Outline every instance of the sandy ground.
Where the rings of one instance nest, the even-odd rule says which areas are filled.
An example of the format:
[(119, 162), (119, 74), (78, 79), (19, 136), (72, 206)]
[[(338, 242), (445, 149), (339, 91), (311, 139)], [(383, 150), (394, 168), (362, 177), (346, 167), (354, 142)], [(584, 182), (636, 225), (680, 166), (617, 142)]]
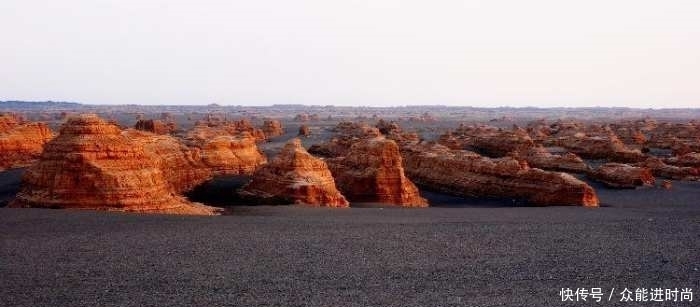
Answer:
[[(0, 208), (0, 306), (561, 306), (560, 288), (693, 288), (697, 304), (698, 289), (700, 289), (700, 203), (685, 203), (667, 194), (667, 201), (658, 202), (652, 198), (640, 204), (597, 208), (568, 207), (528, 208), (528, 207), (466, 206), (419, 209), (376, 208), (233, 207), (231, 215), (218, 217), (136, 215), (104, 212)], [(613, 296), (613, 301), (569, 303), (568, 305), (634, 306)], [(691, 306), (691, 304), (671, 303), (669, 306)], [(624, 199), (607, 197), (609, 203)]]

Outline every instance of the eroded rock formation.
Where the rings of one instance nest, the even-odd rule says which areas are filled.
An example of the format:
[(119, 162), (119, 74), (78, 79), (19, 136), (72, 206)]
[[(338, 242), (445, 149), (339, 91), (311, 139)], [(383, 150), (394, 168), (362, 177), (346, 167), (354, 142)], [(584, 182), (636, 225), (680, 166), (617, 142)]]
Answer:
[(279, 136), (284, 134), (284, 130), (280, 121), (278, 120), (265, 120), (263, 123), (261, 130), (264, 132), (266, 139)]
[(27, 170), (23, 179), (23, 187), (10, 206), (20, 207), (66, 208), (158, 213), (212, 215), (218, 211), (214, 208), (191, 202), (177, 195), (168, 183), (153, 156), (146, 151), (143, 145), (122, 134), (120, 128), (103, 120), (95, 115), (81, 115), (70, 119), (60, 129), (60, 135), (47, 143), (39, 161)]
[(589, 166), (578, 156), (572, 153), (568, 153), (561, 155), (551, 154), (545, 147), (533, 147), (524, 154), (516, 153), (514, 157), (528, 161), (529, 166), (546, 170), (580, 173), (584, 173), (590, 170)]
[(587, 184), (566, 173), (552, 172), (528, 167), (527, 164), (510, 157), (491, 159), (469, 151), (459, 150), (452, 150), (444, 146), (435, 144), (423, 144), (416, 146), (408, 147), (403, 149), (405, 170), (408, 177), (421, 186), (433, 190), (460, 196), (483, 197), (507, 197), (515, 199), (524, 199), (532, 206), (562, 205), (598, 206), (598, 199), (594, 190)]
[(416, 186), (405, 176), (398, 145), (393, 141), (380, 136), (372, 138), (362, 139), (352, 144), (347, 154), (341, 157), (329, 159), (327, 161), (339, 190), (352, 202), (367, 202), (399, 205), (409, 207), (423, 207), (428, 206), (428, 202), (421, 197)]
[(150, 119), (146, 120), (142, 119), (137, 121), (134, 127), (135, 129), (164, 135), (173, 133), (176, 129), (176, 126), (174, 122), (164, 122), (160, 120), (156, 120)]
[(196, 125), (186, 136), (186, 144), (191, 147), (199, 149), (203, 163), (212, 170), (214, 175), (233, 175), (252, 174), (258, 167), (267, 162), (266, 158), (256, 145), (256, 140), (252, 135), (247, 132), (232, 132), (220, 127), (211, 127), (200, 125)]
[(270, 162), (256, 171), (251, 182), (242, 189), (242, 194), (251, 197), (256, 197), (288, 203), (294, 203), (332, 207), (348, 207), (349, 203), (337, 189), (332, 174), (325, 162), (312, 156), (303, 147), (299, 139), (293, 139), (285, 145), (281, 152)]
[(593, 179), (601, 182), (610, 187), (617, 188), (634, 188), (638, 186), (650, 185), (653, 186), (655, 182), (655, 179), (650, 169), (645, 167), (637, 167), (620, 163), (606, 163), (587, 175)]
[(9, 115), (7, 116), (0, 116), (0, 171), (5, 169), (23, 167), (29, 166), (37, 160), (42, 152), (44, 144), (53, 138), (53, 134), (46, 123), (28, 122), (21, 122), (14, 116)]

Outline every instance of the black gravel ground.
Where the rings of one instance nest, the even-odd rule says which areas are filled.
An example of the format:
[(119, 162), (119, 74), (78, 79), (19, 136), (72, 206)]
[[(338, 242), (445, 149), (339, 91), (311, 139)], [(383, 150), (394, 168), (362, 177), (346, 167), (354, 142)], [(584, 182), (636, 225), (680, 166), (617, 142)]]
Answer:
[[(656, 303), (619, 303), (621, 288), (693, 288), (696, 302), (700, 287), (700, 204), (677, 204), (670, 197), (667, 203), (591, 209), (576, 207), (527, 208), (523, 207), (487, 207), (407, 209), (352, 208), (348, 209), (327, 209), (296, 207), (234, 207), (233, 215), (214, 217), (147, 215), (61, 210), (0, 208), (0, 306), (530, 306), (593, 305), (648, 306)], [(599, 287), (607, 294), (602, 302), (562, 303), (559, 292), (562, 287), (571, 289)], [(668, 306), (693, 306), (689, 303), (671, 302)], [(606, 296), (614, 286), (615, 294), (609, 303)]]

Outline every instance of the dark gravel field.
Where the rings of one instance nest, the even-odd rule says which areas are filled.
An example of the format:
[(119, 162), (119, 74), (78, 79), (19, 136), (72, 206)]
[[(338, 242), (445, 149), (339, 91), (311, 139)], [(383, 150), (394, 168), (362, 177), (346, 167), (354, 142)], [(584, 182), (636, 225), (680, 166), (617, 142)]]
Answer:
[[(644, 306), (661, 304), (619, 302), (622, 288), (693, 288), (694, 303), (667, 302), (666, 306), (690, 306), (697, 303), (700, 286), (700, 205), (689, 199), (698, 197), (696, 184), (675, 184), (676, 194), (658, 190), (598, 191), (607, 207), (592, 209), (577, 207), (499, 207), (492, 204), (455, 207), (449, 204), (425, 209), (366, 208), (328, 209), (297, 207), (233, 207), (227, 216), (203, 217), (147, 215), (61, 210), (0, 208), (0, 306), (542, 306)], [(602, 302), (561, 302), (560, 288), (601, 288), (605, 295)], [(631, 204), (625, 195), (635, 195), (644, 200), (638, 205)], [(615, 295), (606, 301), (613, 286)]]

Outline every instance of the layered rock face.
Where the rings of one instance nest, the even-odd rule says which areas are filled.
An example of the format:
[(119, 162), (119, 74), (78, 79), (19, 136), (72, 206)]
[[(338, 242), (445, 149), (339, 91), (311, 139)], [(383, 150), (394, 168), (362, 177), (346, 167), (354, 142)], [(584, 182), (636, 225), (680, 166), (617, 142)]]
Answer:
[(299, 127), (298, 136), (302, 136), (307, 137), (311, 135), (311, 131), (309, 127), (306, 125), (302, 125)]
[(246, 132), (233, 132), (236, 134), (231, 134), (228, 130), (217, 127), (211, 127), (199, 125), (187, 133), (186, 140), (186, 144), (192, 148), (199, 148), (203, 164), (212, 170), (214, 175), (250, 175), (260, 166), (267, 162), (266, 158), (256, 145), (256, 138)]
[(700, 180), (700, 167), (680, 166), (666, 164), (661, 159), (654, 157), (648, 157), (645, 161), (635, 164), (635, 166), (642, 167), (650, 169), (653, 175), (657, 177), (668, 178), (676, 180)]
[(188, 214), (209, 215), (216, 213), (216, 209), (199, 204), (192, 203), (177, 195), (168, 183), (153, 157), (146, 152), (141, 144), (123, 135), (119, 127), (106, 122), (95, 115), (82, 115), (68, 120), (61, 129), (59, 136), (47, 143), (39, 161), (27, 170), (23, 179), (23, 187), (10, 207), (35, 207), (88, 209), (154, 213)]
[(213, 170), (203, 163), (201, 152), (198, 148), (190, 148), (186, 146), (176, 138), (166, 135), (159, 135), (147, 132), (130, 129), (123, 132), (122, 134), (133, 141), (138, 143), (143, 147), (145, 152), (151, 156), (156, 163), (156, 165), (162, 172), (167, 182), (176, 193), (183, 193), (188, 191), (213, 177)]
[(46, 123), (21, 123), (12, 116), (2, 117), (0, 119), (0, 170), (29, 166), (37, 160), (42, 152), (44, 144), (53, 138), (53, 134)]
[(341, 122), (332, 130), (336, 132), (336, 135), (328, 141), (320, 144), (314, 144), (309, 148), (309, 152), (316, 155), (324, 157), (335, 157), (344, 156), (350, 153), (350, 149), (352, 145), (362, 140), (375, 138), (382, 135), (378, 129), (364, 124), (360, 124), (349, 122)]
[(523, 154), (516, 153), (514, 157), (528, 161), (529, 166), (546, 170), (580, 173), (584, 173), (590, 170), (589, 166), (578, 156), (572, 153), (567, 153), (563, 155), (559, 155), (551, 154), (545, 147), (532, 147), (530, 150)]
[(350, 201), (359, 202), (371, 202), (398, 205), (408, 207), (428, 207), (427, 201), (421, 197), (416, 186), (405, 176), (398, 145), (393, 141), (380, 136), (374, 138), (361, 140), (352, 145), (347, 155), (327, 160), (329, 166), (339, 189)]
[(536, 145), (526, 131), (516, 126), (510, 131), (503, 130), (495, 127), (487, 126), (468, 126), (460, 125), (460, 127), (454, 131), (441, 136), (438, 142), (443, 145), (453, 149), (464, 149), (477, 151), (492, 157), (503, 157), (515, 151), (522, 152), (526, 152)]
[(619, 188), (634, 188), (638, 186), (649, 185), (654, 186), (655, 180), (650, 169), (645, 167), (637, 167), (625, 164), (617, 163), (606, 163), (587, 175), (593, 179), (601, 182), (610, 187)]
[(332, 174), (325, 162), (309, 154), (304, 148), (299, 139), (293, 139), (285, 145), (281, 152), (270, 162), (256, 171), (251, 182), (242, 189), (243, 196), (252, 196), (267, 199), (276, 199), (284, 202), (333, 207), (348, 207), (349, 203), (337, 189)]
[(551, 172), (529, 167), (524, 163), (510, 157), (495, 159), (487, 158), (472, 152), (461, 150), (452, 150), (444, 146), (432, 144), (424, 144), (403, 149), (405, 170), (408, 177), (419, 185), (433, 190), (460, 196), (483, 197), (505, 197), (528, 200), (528, 204), (535, 206), (562, 205), (598, 206), (599, 201), (593, 188), (584, 182), (568, 174), (556, 172)]
[(647, 157), (640, 151), (627, 148), (614, 134), (611, 133), (607, 136), (588, 136), (584, 134), (577, 134), (572, 136), (562, 137), (555, 140), (555, 144), (565, 148), (576, 154), (586, 158), (599, 159), (604, 159), (619, 162), (638, 162), (642, 161)]
[(284, 134), (284, 130), (280, 121), (276, 120), (265, 120), (261, 129), (264, 133), (266, 138), (268, 139), (274, 137), (279, 136)]
[(267, 139), (265, 132), (261, 129), (255, 128), (249, 120), (243, 119), (236, 121), (229, 121), (218, 118), (219, 117), (208, 116), (205, 120), (196, 122), (194, 127), (188, 134), (196, 133), (203, 138), (212, 138), (216, 136), (234, 136), (246, 132), (254, 137), (256, 141), (263, 141)]
[(155, 120), (151, 119), (145, 120), (142, 119), (137, 121), (134, 127), (135, 129), (154, 133), (163, 135), (172, 133), (176, 130), (176, 126), (174, 122), (170, 122), (166, 123), (160, 120)]

